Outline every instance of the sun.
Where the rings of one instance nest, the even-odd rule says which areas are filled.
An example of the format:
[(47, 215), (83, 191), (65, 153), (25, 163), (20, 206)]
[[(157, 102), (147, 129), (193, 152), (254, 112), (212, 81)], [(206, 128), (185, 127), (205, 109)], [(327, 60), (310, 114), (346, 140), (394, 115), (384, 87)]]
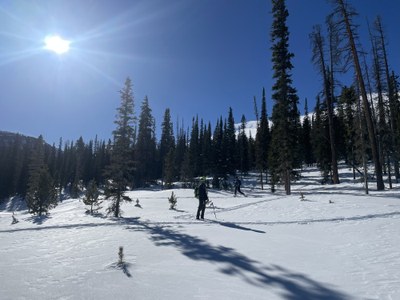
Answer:
[(57, 35), (50, 35), (52, 36), (47, 36), (44, 41), (45, 45), (45, 49), (55, 52), (55, 53), (60, 55), (65, 53), (69, 51), (70, 47), (70, 41), (64, 39)]

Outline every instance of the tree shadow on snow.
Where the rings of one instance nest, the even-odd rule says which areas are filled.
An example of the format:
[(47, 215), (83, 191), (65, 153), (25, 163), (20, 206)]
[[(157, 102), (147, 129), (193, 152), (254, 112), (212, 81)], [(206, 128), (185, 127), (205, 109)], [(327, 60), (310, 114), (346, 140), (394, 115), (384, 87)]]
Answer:
[(238, 252), (234, 249), (223, 246), (215, 246), (202, 239), (171, 229), (136, 220), (128, 229), (131, 230), (144, 230), (150, 234), (150, 239), (158, 246), (166, 246), (175, 247), (184, 255), (191, 259), (198, 261), (206, 261), (219, 266), (219, 271), (225, 275), (238, 277), (252, 285), (263, 288), (278, 288), (283, 299), (296, 300), (343, 300), (350, 299), (350, 296), (325, 284), (312, 279), (305, 274), (295, 272), (276, 265), (266, 266), (260, 262), (252, 259)]
[(131, 273), (130, 273), (129, 269), (131, 265), (131, 264), (127, 262), (123, 262), (122, 264), (120, 263), (114, 263), (109, 266), (109, 268), (113, 269), (122, 270), (122, 271), (128, 278), (132, 277)]
[(32, 216), (27, 219), (29, 221), (33, 221), (31, 222), (37, 225), (41, 225), (51, 218), (49, 215), (42, 215), (40, 216)]

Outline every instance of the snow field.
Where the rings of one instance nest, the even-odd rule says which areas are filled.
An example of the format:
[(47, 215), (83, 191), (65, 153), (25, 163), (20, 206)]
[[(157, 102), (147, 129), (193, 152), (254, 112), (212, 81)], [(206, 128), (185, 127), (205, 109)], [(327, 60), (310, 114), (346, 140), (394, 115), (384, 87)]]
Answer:
[[(285, 196), (280, 189), (275, 194), (253, 188), (250, 182), (244, 181), (243, 190), (249, 197), (233, 197), (233, 193), (210, 190), (208, 195), (215, 205), (216, 219), (212, 208), (207, 208), (205, 222), (194, 220), (197, 203), (190, 188), (159, 191), (133, 191), (128, 193), (134, 200), (139, 199), (142, 208), (135, 207), (135, 202), (123, 204), (124, 218), (116, 219), (104, 215), (92, 216), (85, 214), (85, 205), (77, 199), (64, 200), (45, 218), (33, 217), (22, 208), (14, 213), (20, 222), (11, 226), (11, 207), (17, 207), (15, 203), (2, 204), (0, 212), (0, 299), (304, 299), (400, 299), (400, 191), (398, 186), (391, 190), (364, 195), (360, 184), (348, 180), (338, 186), (314, 184), (314, 173), (307, 173), (304, 180), (293, 185), (293, 195)], [(169, 210), (168, 198), (173, 190), (178, 199), (177, 210)], [(124, 246), (124, 268), (117, 266), (119, 246)], [(300, 201), (300, 191), (305, 195), (305, 201)]]

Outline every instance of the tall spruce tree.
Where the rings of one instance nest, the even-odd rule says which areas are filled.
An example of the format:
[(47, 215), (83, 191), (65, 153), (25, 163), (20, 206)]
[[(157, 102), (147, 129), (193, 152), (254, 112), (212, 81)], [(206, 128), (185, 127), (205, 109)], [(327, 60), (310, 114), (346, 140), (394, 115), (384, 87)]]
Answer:
[(189, 143), (189, 149), (188, 147), (189, 155), (189, 161), (190, 167), (192, 170), (192, 175), (195, 176), (203, 175), (199, 173), (200, 171), (200, 150), (199, 135), (200, 133), (198, 117), (197, 115), (195, 119), (194, 117), (192, 121), (192, 126)]
[(248, 138), (246, 134), (246, 123), (247, 125), (246, 119), (244, 115), (242, 115), (240, 129), (239, 128), (238, 140), (237, 145), (238, 143), (239, 161), (239, 169), (243, 175), (243, 173), (247, 174), (250, 169), (249, 154), (249, 143)]
[(298, 107), (297, 109), (298, 98), (296, 89), (292, 87), (291, 71), (293, 67), (291, 60), (294, 55), (289, 50), (289, 32), (286, 23), (289, 14), (284, 0), (272, 0), (272, 7), (273, 21), (271, 31), (271, 38), (273, 45), (271, 48), (272, 52), (272, 59), (275, 83), (272, 88), (273, 92), (272, 97), (274, 101), (272, 116), (271, 143), (269, 155), (269, 160), (271, 175), (271, 186), (273, 191), (278, 181), (283, 181), (285, 189), (287, 195), (291, 194), (291, 175), (293, 170), (298, 162), (298, 138), (300, 121)]
[(39, 136), (33, 149), (33, 150), (29, 167), (29, 174), (28, 189), (26, 199), (28, 210), (33, 214), (41, 215), (57, 205), (57, 193), (53, 183), (53, 180), (45, 163), (44, 148), (45, 144), (42, 136)]
[(308, 102), (306, 97), (305, 102), (305, 109), (304, 107), (305, 113), (304, 118), (302, 124), (302, 146), (303, 160), (306, 165), (309, 166), (314, 162), (314, 160), (311, 141), (311, 124), (309, 116), (308, 107)]
[(265, 173), (265, 182), (267, 181), (268, 161), (268, 156), (270, 140), (270, 135), (269, 122), (267, 112), (266, 99), (265, 88), (263, 88), (262, 92), (261, 113), (258, 125), (256, 136), (256, 162), (257, 168), (260, 172), (261, 187), (263, 190), (264, 182), (264, 171)]
[(132, 151), (132, 147), (134, 135), (134, 124), (135, 120), (134, 111), (134, 101), (132, 87), (132, 83), (129, 77), (128, 77), (125, 82), (124, 86), (120, 92), (121, 100), (120, 106), (117, 110), (116, 121), (115, 119), (116, 128), (113, 132), (113, 136), (114, 138), (110, 162), (105, 171), (106, 183), (105, 191), (106, 199), (111, 199), (111, 204), (108, 209), (108, 213), (112, 214), (116, 217), (121, 217), (121, 203), (123, 200), (130, 201), (132, 200), (125, 194), (127, 187), (132, 185), (133, 162)]
[(226, 129), (224, 132), (225, 139), (226, 143), (226, 162), (227, 170), (226, 170), (228, 174), (234, 175), (236, 170), (237, 165), (236, 140), (236, 133), (232, 107), (229, 108), (228, 118), (226, 124)]
[[(175, 173), (173, 169), (174, 163), (173, 159), (173, 155), (175, 147), (175, 139), (173, 131), (173, 125), (171, 121), (170, 108), (166, 108), (164, 115), (164, 119), (162, 123), (161, 136), (159, 150), (160, 161), (162, 170), (162, 176), (165, 182), (165, 177), (167, 177), (166, 172), (166, 164), (168, 164), (168, 177), (172, 179), (174, 176), (173, 174)], [(168, 159), (168, 163), (167, 162)]]
[(135, 150), (137, 171), (136, 169), (136, 182), (139, 186), (143, 186), (149, 182), (155, 179), (156, 171), (156, 148), (155, 125), (155, 120), (152, 115), (152, 111), (149, 105), (148, 97), (145, 97), (142, 103), (141, 108), (141, 113), (139, 119), (138, 136), (136, 145)]

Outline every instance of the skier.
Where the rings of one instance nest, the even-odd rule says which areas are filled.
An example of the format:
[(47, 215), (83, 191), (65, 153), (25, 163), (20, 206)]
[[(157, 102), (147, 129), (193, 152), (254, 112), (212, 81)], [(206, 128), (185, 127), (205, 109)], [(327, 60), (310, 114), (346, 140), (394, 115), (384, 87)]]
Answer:
[(208, 197), (205, 183), (205, 179), (204, 176), (201, 180), (199, 185), (197, 189), (197, 197), (199, 200), (199, 204), (196, 216), (196, 219), (200, 219), (200, 217), (203, 221), (206, 205), (206, 201), (207, 203)]
[(238, 192), (243, 195), (246, 196), (240, 189), (241, 185), (241, 181), (236, 175), (234, 185), (235, 187), (234, 194), (236, 198), (237, 192)]

